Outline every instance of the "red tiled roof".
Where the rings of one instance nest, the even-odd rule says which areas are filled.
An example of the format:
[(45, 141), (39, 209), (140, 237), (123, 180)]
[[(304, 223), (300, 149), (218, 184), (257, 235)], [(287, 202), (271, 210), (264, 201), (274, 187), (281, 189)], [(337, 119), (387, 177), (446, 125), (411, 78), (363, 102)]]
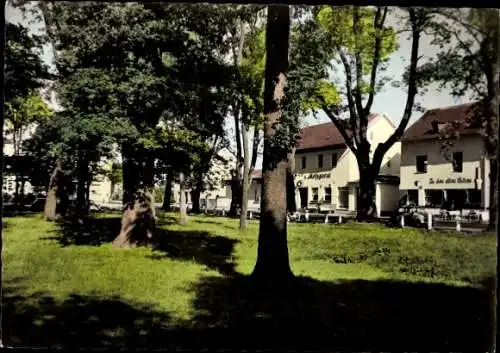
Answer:
[(480, 129), (469, 123), (470, 118), (474, 116), (474, 114), (478, 114), (479, 102), (470, 103), (457, 105), (429, 110), (424, 113), (421, 118), (406, 130), (401, 139), (401, 141), (413, 141), (437, 138), (439, 135), (439, 124), (444, 124), (446, 125), (454, 123), (460, 134), (472, 134), (479, 133)]
[[(330, 122), (307, 127), (302, 129), (300, 141), (296, 149), (296, 151), (319, 148), (327, 148), (329, 147), (345, 145), (345, 141), (341, 134), (332, 122)], [(370, 124), (379, 114), (371, 114), (368, 118)]]

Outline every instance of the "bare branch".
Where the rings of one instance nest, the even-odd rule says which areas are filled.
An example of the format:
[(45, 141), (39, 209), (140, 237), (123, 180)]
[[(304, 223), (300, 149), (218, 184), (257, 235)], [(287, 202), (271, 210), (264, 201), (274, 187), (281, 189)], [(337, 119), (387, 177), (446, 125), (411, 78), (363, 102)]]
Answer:
[[(346, 76), (346, 84), (348, 104), (350, 114), (350, 118), (349, 122), (353, 130), (356, 130), (357, 126), (357, 119), (358, 115), (356, 111), (355, 103), (353, 98), (352, 85), (352, 71), (348, 59), (343, 51), (340, 47), (336, 47), (339, 52), (342, 63), (343, 64)], [(356, 142), (359, 143), (359, 141)]]
[(382, 32), (385, 20), (387, 13), (387, 7), (384, 7), (383, 13), (382, 13), (380, 6), (377, 10), (374, 22), (375, 32), (374, 56), (372, 64), (371, 76), (370, 81), (370, 90), (368, 100), (364, 108), (365, 115), (369, 115), (373, 102), (375, 93), (376, 77), (378, 67), (380, 59), (381, 53), (382, 36)]
[(411, 57), (409, 75), (409, 79), (406, 105), (404, 111), (403, 116), (399, 125), (392, 135), (383, 143), (378, 145), (375, 151), (372, 164), (377, 165), (381, 164), (383, 157), (388, 150), (402, 135), (406, 128), (411, 117), (413, 107), (416, 94), (417, 94), (417, 67), (419, 47), (419, 43), (421, 32), (425, 23), (425, 19), (426, 14), (420, 12), (414, 8), (410, 8), (409, 10), (412, 27), (412, 40)]
[(249, 170), (249, 179), (251, 183), (252, 177), (253, 171), (254, 171), (258, 154), (258, 150), (260, 143), (260, 136), (259, 131), (255, 126), (254, 129), (253, 143), (252, 150), (252, 157)]
[(350, 136), (342, 125), (339, 118), (335, 115), (332, 112), (323, 102), (322, 107), (322, 108), (327, 115), (337, 128), (344, 139), (347, 145), (356, 156), (358, 150), (357, 149), (353, 140), (352, 136)]
[(355, 43), (355, 54), (356, 76), (356, 80), (355, 99), (356, 109), (359, 115), (363, 114), (361, 91), (363, 71), (363, 67), (362, 63), (360, 43), (359, 44), (361, 32), (360, 34), (360, 24), (359, 7), (354, 6), (353, 11), (353, 28)]

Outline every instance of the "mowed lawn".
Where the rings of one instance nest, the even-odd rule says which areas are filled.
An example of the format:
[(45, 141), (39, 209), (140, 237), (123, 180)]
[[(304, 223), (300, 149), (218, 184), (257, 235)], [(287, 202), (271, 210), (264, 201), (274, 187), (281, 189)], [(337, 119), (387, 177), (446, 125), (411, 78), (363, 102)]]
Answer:
[[(291, 268), (297, 279), (285, 289), (278, 289), (272, 293), (260, 293), (249, 276), (257, 258), (258, 221), (250, 221), (247, 232), (239, 233), (237, 220), (217, 217), (193, 216), (185, 227), (176, 224), (177, 214), (162, 214), (160, 220), (159, 243), (152, 248), (114, 249), (110, 244), (119, 229), (119, 218), (115, 215), (101, 216), (82, 225), (45, 223), (40, 216), (5, 218), (3, 231), (4, 343), (14, 346), (90, 347), (203, 347), (210, 344), (223, 348), (237, 345), (263, 347), (312, 347), (328, 345), (336, 349), (466, 349), (488, 349), (492, 327), (491, 312), (492, 280), (495, 276), (496, 256), (496, 237), (492, 235), (463, 235), (390, 228), (379, 225), (360, 225), (288, 224), (288, 243)], [(261, 330), (257, 336), (250, 330)]]

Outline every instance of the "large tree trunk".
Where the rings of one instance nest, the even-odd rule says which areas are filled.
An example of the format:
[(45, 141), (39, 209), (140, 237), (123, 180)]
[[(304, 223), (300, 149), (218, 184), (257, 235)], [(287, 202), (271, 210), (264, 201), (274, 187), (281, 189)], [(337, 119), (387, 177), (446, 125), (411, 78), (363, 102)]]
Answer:
[[(153, 196), (151, 192), (152, 182), (152, 170), (151, 161), (146, 159), (145, 154), (137, 151), (129, 145), (122, 145), (123, 172), (123, 201), (124, 207), (122, 213), (121, 231), (113, 242), (114, 247), (128, 248), (143, 244), (149, 241), (152, 237), (156, 227), (155, 223), (154, 202)], [(141, 185), (145, 188), (142, 192), (138, 192)], [(144, 167), (140, 168), (141, 164)]]
[(241, 200), (240, 227), (240, 231), (244, 231), (247, 227), (248, 199), (249, 188), (252, 180), (250, 173), (250, 154), (248, 136), (248, 129), (243, 125), (242, 130), (243, 154), (244, 158), (243, 175), (243, 179)]
[(180, 197), (179, 201), (180, 213), (180, 217), (179, 222), (182, 226), (183, 225), (187, 224), (187, 202), (185, 192), (185, 182), (184, 173), (180, 171), (179, 175)]
[(286, 153), (270, 153), (270, 141), (276, 133), (276, 125), (282, 118), (282, 112), (280, 106), (280, 102), (284, 94), (284, 88), (288, 66), (288, 56), (290, 25), (290, 11), (288, 5), (269, 5), (267, 18), (266, 47), (267, 54), (265, 76), (264, 111), (266, 117), (264, 127), (263, 182), (257, 263), (252, 274), (260, 279), (273, 282), (287, 278), (292, 275), (289, 263), (287, 240), (286, 199), (286, 172), (287, 166)]
[(166, 180), (164, 195), (163, 203), (161, 208), (165, 211), (170, 211), (171, 209), (172, 188), (173, 178), (173, 170), (169, 170), (167, 173)]
[(287, 156), (288, 165), (287, 163), (287, 208), (288, 212), (296, 212), (295, 189), (295, 183), (294, 179), (295, 171), (295, 148)]
[(358, 161), (360, 178), (359, 179), (359, 193), (357, 196), (357, 220), (360, 222), (367, 222), (372, 221), (376, 218), (377, 214), (375, 199), (375, 190), (376, 192), (375, 184), (378, 173), (374, 172), (374, 167), (367, 161)]
[(499, 181), (498, 180), (499, 176), (498, 171), (498, 156), (494, 157), (490, 160), (490, 194), (489, 221), (488, 230), (493, 231), (497, 230), (498, 216), (498, 185)]
[(59, 159), (56, 165), (50, 178), (47, 193), (44, 209), (44, 219), (48, 221), (52, 221), (56, 218), (57, 198), (57, 193), (59, 173), (61, 173), (62, 169), (62, 163)]

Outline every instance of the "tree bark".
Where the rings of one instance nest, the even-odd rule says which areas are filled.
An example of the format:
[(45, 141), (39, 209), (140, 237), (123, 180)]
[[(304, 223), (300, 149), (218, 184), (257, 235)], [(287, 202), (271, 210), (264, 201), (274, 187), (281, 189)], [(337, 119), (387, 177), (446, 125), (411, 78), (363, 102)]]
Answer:
[(182, 226), (183, 225), (187, 224), (187, 205), (185, 193), (185, 180), (184, 173), (180, 171), (179, 175), (180, 197), (179, 201), (180, 213), (180, 217), (179, 222)]
[(68, 177), (64, 173), (60, 173), (59, 176), (57, 195), (60, 201), (59, 203), (58, 212), (63, 216), (67, 215), (69, 206), (68, 187), (69, 189), (68, 181)]
[(113, 200), (113, 196), (115, 191), (115, 188), (116, 186), (114, 182), (111, 182), (110, 185), (110, 195), (108, 201), (109, 202), (111, 202)]
[(243, 180), (241, 200), (240, 227), (240, 231), (244, 231), (247, 227), (247, 222), (248, 202), (249, 196), (248, 198), (249, 188), (251, 183), (250, 166), (250, 162), (248, 134), (248, 130), (244, 125), (242, 128), (243, 156), (244, 156), (243, 175)]
[(48, 221), (52, 221), (56, 218), (57, 198), (58, 181), (59, 175), (62, 170), (62, 161), (58, 160), (51, 176), (49, 182), (45, 204), (44, 209), (44, 219)]
[(368, 222), (373, 220), (376, 218), (377, 214), (375, 199), (376, 185), (375, 187), (376, 178), (378, 174), (373, 172), (373, 166), (364, 164), (359, 167), (360, 174), (359, 185), (359, 194), (355, 197), (357, 197), (357, 221), (362, 222)]
[(88, 168), (88, 164), (85, 157), (81, 151), (78, 160), (78, 171), (77, 194), (77, 201), (76, 199), (78, 215), (81, 216), (86, 216), (88, 212), (87, 201), (87, 196), (86, 198), (87, 190), (88, 176), (89, 172)]
[(196, 184), (191, 192), (191, 196), (192, 206), (191, 212), (195, 214), (200, 214), (201, 212), (200, 202), (201, 192), (201, 188), (197, 185)]
[(287, 168), (287, 212), (296, 212), (295, 189), (295, 183), (294, 179), (295, 171), (295, 147), (287, 156), (287, 163), (288, 161)]
[[(154, 200), (153, 194), (151, 191), (153, 179), (151, 161), (148, 161), (144, 153), (139, 152), (129, 145), (122, 145), (123, 172), (123, 201), (124, 207), (122, 213), (121, 230), (119, 234), (113, 242), (113, 246), (127, 248), (136, 246), (144, 243), (151, 239), (154, 233), (156, 227), (155, 223)], [(145, 189), (139, 192), (141, 186)], [(142, 164), (143, 168), (139, 168)]]
[[(236, 142), (236, 167), (231, 186), (232, 195), (230, 208), (228, 216), (233, 217), (237, 216), (237, 209), (242, 207), (242, 195), (244, 188), (242, 171), (244, 162), (242, 154), (241, 130), (240, 127), (240, 115), (242, 107), (241, 102), (237, 100), (233, 105), (234, 111), (235, 136)], [(243, 49), (245, 41), (244, 30), (244, 25), (242, 21), (239, 22), (239, 39), (238, 50), (234, 62), (235, 66), (239, 67), (243, 54)]]
[(173, 170), (170, 170), (167, 172), (166, 181), (162, 209), (165, 211), (170, 211), (171, 209), (172, 186), (173, 180)]
[(261, 212), (258, 243), (258, 254), (257, 261), (253, 274), (256, 278), (272, 282), (286, 279), (292, 276), (289, 263), (287, 241), (286, 198), (286, 173), (287, 165), (286, 154), (277, 155), (269, 153), (269, 143), (276, 133), (276, 123), (280, 122), (283, 114), (280, 107), (280, 102), (284, 94), (284, 88), (288, 66), (288, 55), (290, 28), (290, 11), (288, 5), (269, 5), (267, 17), (266, 46), (267, 56), (265, 74), (264, 112), (266, 116), (264, 126), (263, 187), (262, 191)]

